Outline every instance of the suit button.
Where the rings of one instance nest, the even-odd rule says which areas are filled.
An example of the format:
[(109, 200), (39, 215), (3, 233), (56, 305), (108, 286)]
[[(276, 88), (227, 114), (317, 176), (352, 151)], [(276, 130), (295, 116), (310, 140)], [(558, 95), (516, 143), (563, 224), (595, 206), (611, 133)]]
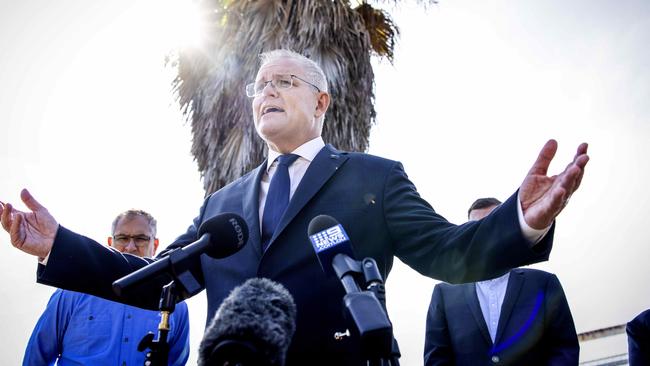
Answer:
[(499, 357), (495, 355), (496, 356), (492, 356), (491, 360), (493, 363), (497, 363), (501, 360), (500, 359)]

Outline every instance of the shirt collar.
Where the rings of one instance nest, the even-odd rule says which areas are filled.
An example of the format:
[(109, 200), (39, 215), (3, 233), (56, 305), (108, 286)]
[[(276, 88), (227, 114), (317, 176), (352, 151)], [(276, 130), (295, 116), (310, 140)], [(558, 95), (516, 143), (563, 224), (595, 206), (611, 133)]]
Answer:
[(511, 272), (508, 272), (503, 275), (499, 277), (493, 279), (481, 281), (479, 282), (477, 282), (481, 285), (488, 285), (492, 284), (497, 285), (502, 283), (508, 280), (510, 273)]
[[(299, 155), (299, 157), (308, 161), (311, 162), (322, 148), (325, 146), (324, 142), (321, 136), (318, 137), (306, 142), (290, 153), (294, 154)], [(267, 172), (271, 166), (278, 156), (283, 154), (271, 149), (268, 149), (268, 156), (266, 168)]]

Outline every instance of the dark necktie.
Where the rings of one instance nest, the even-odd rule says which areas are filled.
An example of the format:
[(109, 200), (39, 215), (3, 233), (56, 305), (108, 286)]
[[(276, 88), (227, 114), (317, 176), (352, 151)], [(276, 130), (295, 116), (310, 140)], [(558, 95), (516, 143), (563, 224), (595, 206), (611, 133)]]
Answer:
[(285, 154), (278, 157), (278, 164), (274, 175), (271, 180), (267, 194), (262, 220), (262, 232), (261, 238), (263, 253), (266, 249), (288, 205), (290, 193), (290, 181), (288, 167), (300, 156), (293, 154)]

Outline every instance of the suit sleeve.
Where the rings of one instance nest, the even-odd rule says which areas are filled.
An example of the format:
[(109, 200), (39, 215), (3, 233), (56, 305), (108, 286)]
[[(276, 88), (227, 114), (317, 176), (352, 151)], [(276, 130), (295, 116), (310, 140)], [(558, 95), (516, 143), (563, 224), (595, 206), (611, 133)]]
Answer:
[(31, 335), (25, 350), (23, 361), (23, 366), (31, 366), (54, 365), (62, 351), (63, 337), (67, 328), (70, 318), (69, 310), (73, 307), (65, 305), (65, 293), (58, 288), (51, 297), (44, 311), (37, 322)]
[(433, 291), (427, 315), (424, 354), (424, 366), (431, 366), (454, 365), (454, 360), (452, 346), (444, 308), (444, 304), (442, 290), (440, 285), (436, 285)]
[(578, 365), (579, 359), (579, 344), (574, 323), (566, 297), (558, 278), (554, 275), (550, 275), (546, 290), (547, 312), (546, 327), (544, 335), (545, 340), (549, 346), (549, 359), (547, 364), (560, 366), (565, 365)]
[[(170, 275), (164, 274), (154, 278), (147, 282), (133, 288), (119, 297), (113, 292), (112, 283), (116, 280), (147, 265), (169, 254), (172, 249), (176, 249), (192, 243), (196, 239), (197, 225), (201, 220), (205, 207), (204, 203), (199, 215), (190, 226), (185, 234), (181, 235), (176, 241), (154, 259), (140, 257), (119, 252), (113, 249), (102, 245), (91, 239), (59, 226), (52, 249), (46, 266), (38, 264), (37, 277), (37, 282), (43, 284), (74, 291), (80, 292), (147, 309), (157, 310), (162, 287), (173, 279)], [(200, 266), (200, 259), (198, 255), (192, 262), (186, 263), (187, 267), (201, 286), (205, 286)]]
[(174, 327), (170, 338), (169, 365), (178, 366), (183, 366), (186, 364), (189, 357), (190, 348), (189, 343), (189, 324), (188, 309), (185, 302), (179, 302), (173, 314), (174, 320)]
[(80, 292), (119, 302), (154, 310), (157, 310), (162, 286), (171, 281), (171, 277), (164, 275), (152, 282), (134, 289), (131, 297), (127, 295), (119, 297), (112, 291), (112, 282), (154, 261), (133, 255), (121, 253), (111, 248), (102, 245), (91, 239), (75, 233), (60, 225), (57, 232), (52, 250), (46, 266), (39, 264), (37, 272), (37, 282), (48, 285), (68, 290)]
[(533, 245), (524, 238), (518, 221), (517, 208), (517, 192), (484, 219), (455, 226), (433, 210), (427, 202), (420, 197), (414, 186), (408, 179), (400, 163), (396, 163), (387, 177), (384, 189), (384, 217), (393, 245), (394, 254), (421, 274), (450, 283), (465, 283), (498, 277), (513, 268), (534, 263), (548, 259), (552, 245), (553, 229), (538, 243)]

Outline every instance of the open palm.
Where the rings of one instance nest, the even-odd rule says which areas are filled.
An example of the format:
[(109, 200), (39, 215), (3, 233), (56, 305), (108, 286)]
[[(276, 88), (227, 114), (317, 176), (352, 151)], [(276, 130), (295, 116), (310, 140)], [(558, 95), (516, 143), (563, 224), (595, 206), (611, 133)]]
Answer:
[(525, 178), (520, 187), (519, 195), (525, 220), (528, 225), (535, 229), (542, 229), (550, 226), (555, 218), (567, 204), (570, 197), (578, 188), (584, 174), (584, 169), (589, 159), (587, 152), (587, 144), (583, 143), (578, 148), (575, 156), (562, 173), (552, 176), (547, 176), (548, 168), (557, 150), (557, 141), (549, 140), (542, 149), (536, 161)]
[(45, 207), (40, 204), (25, 188), (21, 192), (21, 199), (31, 212), (24, 212), (14, 209), (10, 203), (0, 204), (0, 219), (2, 226), (10, 235), (10, 239), (13, 246), (27, 253), (43, 258), (47, 256), (51, 250), (58, 228), (58, 223)]

